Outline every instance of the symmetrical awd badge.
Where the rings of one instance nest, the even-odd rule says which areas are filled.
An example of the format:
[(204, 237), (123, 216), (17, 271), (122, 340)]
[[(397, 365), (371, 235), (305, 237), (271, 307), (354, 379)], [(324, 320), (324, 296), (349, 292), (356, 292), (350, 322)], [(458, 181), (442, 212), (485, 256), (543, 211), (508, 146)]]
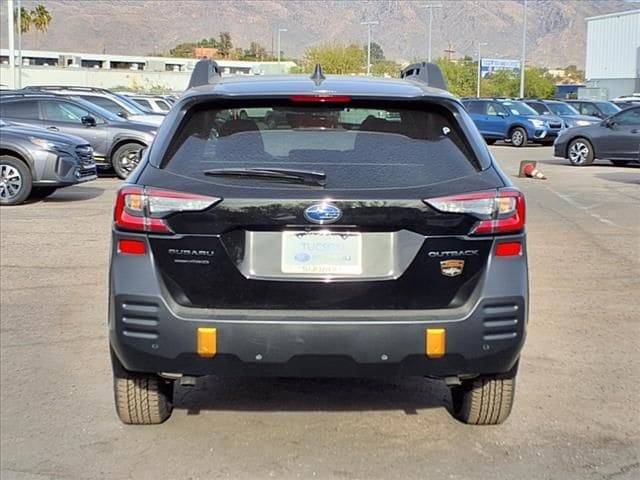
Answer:
[(465, 262), (464, 260), (459, 260), (456, 259), (452, 260), (448, 260), (440, 261), (440, 266), (442, 275), (449, 277), (454, 277), (458, 276), (462, 274)]

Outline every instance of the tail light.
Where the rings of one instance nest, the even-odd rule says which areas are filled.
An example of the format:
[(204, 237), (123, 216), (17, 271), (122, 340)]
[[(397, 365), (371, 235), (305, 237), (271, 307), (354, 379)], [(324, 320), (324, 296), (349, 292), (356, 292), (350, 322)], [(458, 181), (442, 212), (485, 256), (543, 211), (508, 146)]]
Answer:
[(506, 188), (493, 191), (473, 193), (425, 200), (427, 204), (442, 212), (468, 214), (476, 217), (479, 221), (475, 224), (470, 233), (472, 235), (481, 235), (511, 233), (515, 233), (523, 230), (525, 225), (525, 200), (521, 192), (512, 188)]
[(188, 194), (172, 191), (148, 188), (137, 186), (125, 186), (118, 191), (114, 215), (115, 224), (119, 229), (149, 232), (171, 232), (165, 218), (174, 213), (190, 211), (200, 211), (210, 207), (220, 201), (220, 198)]

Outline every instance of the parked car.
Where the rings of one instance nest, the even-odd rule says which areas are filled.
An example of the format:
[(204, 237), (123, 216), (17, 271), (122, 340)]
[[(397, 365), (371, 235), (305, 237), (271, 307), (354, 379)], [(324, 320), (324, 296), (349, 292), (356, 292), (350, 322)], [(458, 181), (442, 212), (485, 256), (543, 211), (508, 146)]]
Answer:
[(523, 101), (541, 115), (553, 115), (561, 118), (565, 127), (569, 128), (577, 126), (586, 126), (599, 123), (601, 119), (597, 117), (584, 115), (580, 115), (578, 111), (572, 106), (562, 101), (550, 100), (535, 100), (529, 99)]
[(127, 95), (127, 99), (128, 98), (133, 101), (140, 106), (152, 112), (159, 113), (164, 115), (171, 109), (171, 105), (168, 101), (163, 98), (159, 96), (141, 95)]
[(41, 128), (9, 124), (0, 118), (0, 205), (14, 205), (22, 203), (30, 197), (43, 198), (51, 194), (60, 188), (97, 179), (96, 165), (93, 158), (93, 150), (85, 140), (74, 136), (50, 132)]
[(151, 125), (127, 121), (99, 107), (81, 99), (41, 93), (17, 93), (0, 94), (0, 118), (16, 123), (32, 125), (45, 128), (50, 131), (75, 135), (86, 140), (93, 147), (98, 165), (103, 168), (113, 168), (119, 177), (124, 178), (133, 170), (139, 161), (140, 151), (151, 143), (157, 131), (157, 127)]
[(620, 111), (622, 109), (613, 103), (608, 101), (582, 100), (574, 100), (570, 99), (565, 101), (575, 108), (580, 114), (597, 117), (603, 119)]
[(610, 101), (622, 109), (625, 109), (634, 106), (640, 105), (640, 92), (635, 94), (626, 96), (622, 96), (615, 98)]
[(503, 99), (477, 99), (463, 99), (463, 104), (488, 144), (492, 144), (499, 140), (507, 140), (515, 147), (524, 147), (528, 142), (551, 145), (562, 127), (562, 120), (556, 116), (540, 115), (534, 110), (522, 101)]
[(46, 85), (44, 86), (33, 86), (25, 87), (24, 90), (29, 91), (36, 91), (52, 93), (80, 98), (104, 109), (118, 116), (128, 120), (155, 125), (160, 125), (164, 119), (164, 115), (153, 112), (144, 108), (125, 96), (117, 94), (105, 89), (91, 87), (69, 86), (56, 86)]
[(640, 106), (635, 106), (622, 111), (594, 125), (569, 129), (561, 133), (554, 146), (554, 154), (558, 157), (567, 158), (572, 165), (583, 166), (592, 164), (595, 159), (605, 159), (616, 165), (625, 165), (640, 162)]
[[(171, 110), (141, 164), (117, 194), (112, 235), (109, 297), (109, 329), (116, 409), (123, 422), (134, 424), (160, 423), (170, 417), (173, 381), (191, 384), (201, 375), (357, 376), (380, 375), (417, 375), (443, 379), (452, 389), (453, 415), (471, 424), (498, 424), (506, 419), (512, 407), (518, 363), (527, 325), (528, 293), (524, 198), (500, 169), (459, 100), (440, 88), (446, 87), (438, 66), (422, 63), (404, 69), (403, 79), (385, 80), (324, 75), (319, 65), (312, 76), (220, 78), (215, 62), (200, 61), (192, 74), (192, 87)], [(348, 108), (353, 119), (360, 109), (382, 113), (364, 116), (360, 124), (343, 126), (339, 118)], [(278, 109), (290, 123), (273, 128), (267, 125), (265, 109)], [(228, 116), (228, 108), (247, 112), (247, 119)]]

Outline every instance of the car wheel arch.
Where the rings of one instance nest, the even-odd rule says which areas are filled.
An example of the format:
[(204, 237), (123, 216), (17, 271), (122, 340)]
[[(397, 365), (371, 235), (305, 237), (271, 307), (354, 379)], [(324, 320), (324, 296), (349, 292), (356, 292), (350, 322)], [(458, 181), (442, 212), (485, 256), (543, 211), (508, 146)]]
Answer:
[(1, 147), (0, 150), (0, 156), (5, 155), (14, 157), (24, 163), (27, 167), (32, 175), (35, 173), (33, 163), (29, 160), (29, 156), (22, 152), (18, 149), (14, 149), (5, 147)]

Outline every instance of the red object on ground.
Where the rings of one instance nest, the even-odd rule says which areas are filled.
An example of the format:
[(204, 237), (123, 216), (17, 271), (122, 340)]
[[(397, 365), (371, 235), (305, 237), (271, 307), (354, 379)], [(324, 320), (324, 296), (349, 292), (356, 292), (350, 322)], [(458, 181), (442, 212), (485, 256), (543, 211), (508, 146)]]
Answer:
[(545, 180), (548, 178), (543, 174), (532, 164), (529, 164), (524, 167), (524, 172), (526, 176), (537, 179)]

